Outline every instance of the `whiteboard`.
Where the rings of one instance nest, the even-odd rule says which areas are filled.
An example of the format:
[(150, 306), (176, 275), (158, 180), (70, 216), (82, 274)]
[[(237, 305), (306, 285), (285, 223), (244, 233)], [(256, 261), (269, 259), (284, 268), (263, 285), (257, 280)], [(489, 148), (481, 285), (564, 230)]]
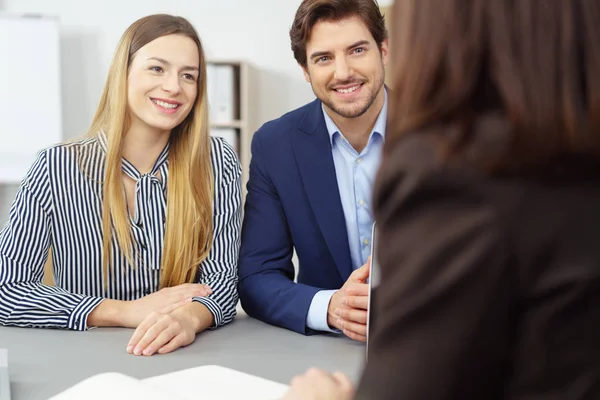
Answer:
[(19, 183), (33, 162), (38, 151), (62, 140), (62, 113), (60, 67), (60, 45), (59, 22), (57, 18), (36, 16), (20, 16), (0, 13), (0, 183)]

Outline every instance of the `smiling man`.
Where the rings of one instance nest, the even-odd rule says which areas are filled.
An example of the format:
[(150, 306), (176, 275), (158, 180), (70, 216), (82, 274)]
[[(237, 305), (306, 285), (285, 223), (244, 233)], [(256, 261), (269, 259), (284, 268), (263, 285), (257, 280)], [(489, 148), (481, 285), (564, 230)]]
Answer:
[[(297, 11), (290, 34), (293, 53), (318, 99), (263, 126), (254, 134), (239, 265), (239, 292), (243, 308), (252, 317), (305, 334), (320, 332), (341, 332), (353, 339), (365, 342), (368, 296), (368, 257), (370, 253), (373, 218), (371, 199), (373, 184), (380, 160), (385, 131), (387, 96), (384, 84), (384, 71), (388, 56), (387, 34), (383, 17), (375, 0), (304, 0)], [(292, 257), (295, 248), (299, 263), (297, 282)]]

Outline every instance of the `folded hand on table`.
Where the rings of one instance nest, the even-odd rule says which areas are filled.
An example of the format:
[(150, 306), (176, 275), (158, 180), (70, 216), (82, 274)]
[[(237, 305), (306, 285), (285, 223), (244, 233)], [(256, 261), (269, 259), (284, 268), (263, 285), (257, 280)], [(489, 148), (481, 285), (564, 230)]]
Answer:
[(327, 318), (328, 324), (331, 328), (340, 330), (348, 337), (357, 341), (366, 342), (367, 328), (366, 326), (369, 295), (369, 286), (366, 282), (370, 273), (370, 256), (366, 263), (361, 267), (353, 272), (341, 288), (332, 297), (329, 304)]
[(195, 284), (189, 283), (162, 289), (133, 301), (127, 302), (124, 312), (126, 322), (124, 327), (136, 328), (149, 316), (154, 312), (163, 313), (169, 312), (182, 306), (189, 302), (192, 297), (212, 295), (212, 290), (209, 286), (202, 284)]
[(184, 304), (179, 303), (168, 306), (157, 312), (150, 313), (138, 326), (128, 343), (126, 351), (131, 354), (149, 356), (156, 353), (163, 354), (168, 353), (192, 343), (195, 339), (196, 334), (210, 326), (215, 322), (209, 310), (202, 303), (192, 302), (190, 297)]
[(209, 286), (202, 284), (183, 284), (176, 286), (162, 289), (133, 301), (125, 301), (110, 299), (105, 299), (89, 314), (87, 322), (88, 326), (114, 326), (130, 328), (136, 328), (153, 313), (160, 313), (164, 314), (183, 306), (190, 302), (193, 297), (204, 297), (212, 294), (212, 290)]

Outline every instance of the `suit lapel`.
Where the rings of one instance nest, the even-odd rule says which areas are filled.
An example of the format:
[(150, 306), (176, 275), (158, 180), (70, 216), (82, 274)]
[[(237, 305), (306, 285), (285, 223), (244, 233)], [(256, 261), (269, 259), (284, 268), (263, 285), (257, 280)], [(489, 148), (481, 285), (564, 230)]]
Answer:
[(352, 266), (345, 222), (336, 175), (330, 140), (322, 113), (320, 101), (315, 100), (308, 108), (298, 130), (294, 132), (293, 145), (296, 160), (306, 193), (322, 234), (332, 255), (342, 279), (346, 280), (352, 271)]

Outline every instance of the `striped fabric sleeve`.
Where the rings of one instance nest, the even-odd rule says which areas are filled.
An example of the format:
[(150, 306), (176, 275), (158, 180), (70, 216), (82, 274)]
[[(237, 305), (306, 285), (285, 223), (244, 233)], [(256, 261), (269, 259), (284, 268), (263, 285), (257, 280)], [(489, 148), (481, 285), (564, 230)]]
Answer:
[(19, 187), (16, 197), (11, 207), (8, 221), (0, 233), (0, 325), (9, 325), (23, 327), (36, 327), (65, 328), (75, 330), (87, 330), (87, 316), (103, 299), (69, 293), (62, 289), (42, 284), (44, 269), (51, 241), (52, 207), (52, 200), (46, 160), (46, 152), (41, 152)]
[(237, 267), (240, 242), (241, 216), (241, 167), (235, 152), (228, 144), (221, 139), (213, 139), (212, 155), (213, 159), (213, 171), (222, 173), (220, 177), (215, 176), (215, 196), (213, 214), (213, 234), (212, 247), (206, 260), (200, 266), (199, 282), (209, 285), (214, 292), (206, 297), (196, 297), (192, 300), (200, 302), (206, 306), (213, 315), (215, 323), (211, 329), (224, 325), (232, 321), (236, 314), (236, 307), (238, 299), (237, 285), (238, 281)]

